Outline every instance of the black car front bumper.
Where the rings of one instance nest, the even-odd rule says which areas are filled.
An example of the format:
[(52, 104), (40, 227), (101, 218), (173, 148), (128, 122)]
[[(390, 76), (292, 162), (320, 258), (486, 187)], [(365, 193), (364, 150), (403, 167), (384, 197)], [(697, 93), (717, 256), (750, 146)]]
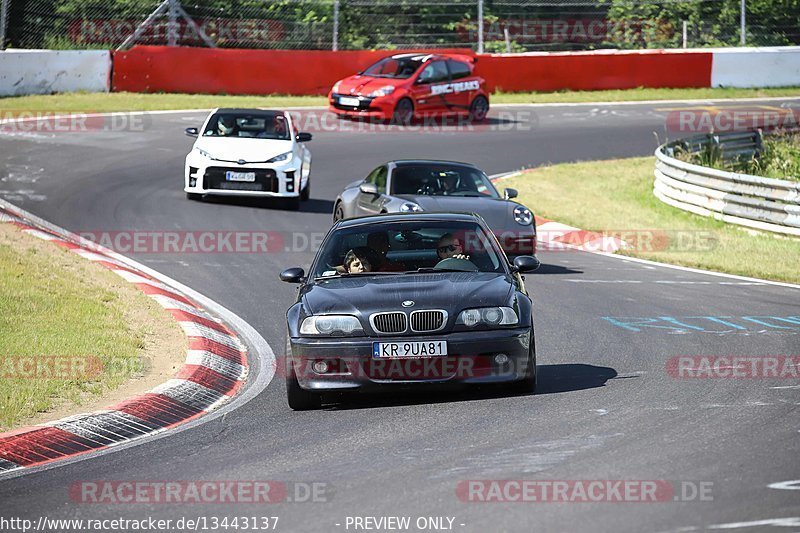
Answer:
[[(530, 327), (497, 330), (469, 331), (409, 337), (312, 338), (308, 337), (291, 338), (291, 354), (287, 359), (286, 367), (288, 379), (296, 379), (303, 389), (321, 391), (379, 388), (392, 385), (433, 384), (483, 384), (520, 381), (525, 378), (529, 359), (529, 353), (533, 353)], [(373, 342), (433, 341), (447, 340), (447, 356), (420, 358), (373, 358)], [(315, 370), (314, 363), (325, 361), (330, 370), (323, 373)]]

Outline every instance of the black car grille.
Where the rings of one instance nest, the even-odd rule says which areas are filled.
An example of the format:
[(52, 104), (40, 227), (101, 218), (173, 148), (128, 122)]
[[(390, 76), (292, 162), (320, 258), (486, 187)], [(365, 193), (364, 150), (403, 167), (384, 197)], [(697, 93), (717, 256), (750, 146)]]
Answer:
[[(334, 93), (331, 97), (331, 105), (337, 109), (349, 111), (362, 110), (368, 110), (371, 104), (374, 99), (367, 97), (361, 97), (353, 95), (343, 95)], [(359, 106), (344, 106), (339, 103), (339, 97), (341, 96), (359, 99)]]
[(412, 312), (410, 317), (411, 321), (411, 329), (415, 332), (432, 332), (440, 330), (444, 327), (446, 320), (446, 312), (439, 310), (421, 310)]
[[(271, 169), (254, 169), (239, 167), (208, 167), (203, 178), (203, 189), (237, 190), (265, 192), (278, 192), (278, 179), (275, 171)], [(248, 182), (226, 181), (226, 171), (241, 172), (255, 172), (255, 182)]]
[(407, 317), (405, 313), (401, 312), (389, 312), (385, 313), (377, 313), (372, 316), (372, 325), (376, 332), (383, 334), (391, 334), (402, 333), (407, 330)]

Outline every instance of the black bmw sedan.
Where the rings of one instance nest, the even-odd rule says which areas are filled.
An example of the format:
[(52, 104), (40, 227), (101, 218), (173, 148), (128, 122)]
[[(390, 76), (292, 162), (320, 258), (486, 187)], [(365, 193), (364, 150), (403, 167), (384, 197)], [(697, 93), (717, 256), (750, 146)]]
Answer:
[(497, 240), (481, 217), (473, 214), (413, 213), (376, 215), (337, 222), (326, 235), (308, 273), (298, 267), (281, 272), (282, 281), (301, 284), (296, 303), (287, 311), (290, 352), (285, 361), (288, 403), (295, 411), (320, 407), (322, 393), (350, 390), (368, 390), (420, 384), (482, 384), (507, 382), (520, 389), (533, 392), (536, 384), (536, 366), (531, 299), (525, 289), (522, 274), (536, 269), (540, 264), (534, 256), (517, 256), (511, 265)]

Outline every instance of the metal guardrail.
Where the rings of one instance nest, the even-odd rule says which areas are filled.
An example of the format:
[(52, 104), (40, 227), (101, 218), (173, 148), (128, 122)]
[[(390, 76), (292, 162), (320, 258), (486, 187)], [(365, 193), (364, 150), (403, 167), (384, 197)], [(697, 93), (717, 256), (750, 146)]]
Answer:
[(738, 161), (751, 158), (762, 150), (762, 136), (759, 132), (702, 135), (661, 145), (655, 152), (656, 160), (654, 190), (655, 196), (668, 205), (703, 216), (707, 216), (730, 223), (765, 231), (800, 236), (800, 182), (774, 179), (710, 168), (680, 160), (675, 157), (676, 152), (704, 154), (711, 158), (720, 158), (733, 165)]

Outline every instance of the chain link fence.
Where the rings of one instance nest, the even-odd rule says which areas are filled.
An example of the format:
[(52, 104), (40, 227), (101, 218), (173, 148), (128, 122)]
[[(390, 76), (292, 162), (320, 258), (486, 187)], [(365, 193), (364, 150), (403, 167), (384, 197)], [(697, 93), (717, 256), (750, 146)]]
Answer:
[(0, 0), (0, 43), (17, 48), (75, 49), (121, 49), (140, 44), (234, 48), (335, 50), (458, 47), (490, 52), (663, 48), (748, 45), (765, 46), (800, 44), (800, 0), (540, 0), (518, 1), (488, 0), (162, 0), (44, 0)]

